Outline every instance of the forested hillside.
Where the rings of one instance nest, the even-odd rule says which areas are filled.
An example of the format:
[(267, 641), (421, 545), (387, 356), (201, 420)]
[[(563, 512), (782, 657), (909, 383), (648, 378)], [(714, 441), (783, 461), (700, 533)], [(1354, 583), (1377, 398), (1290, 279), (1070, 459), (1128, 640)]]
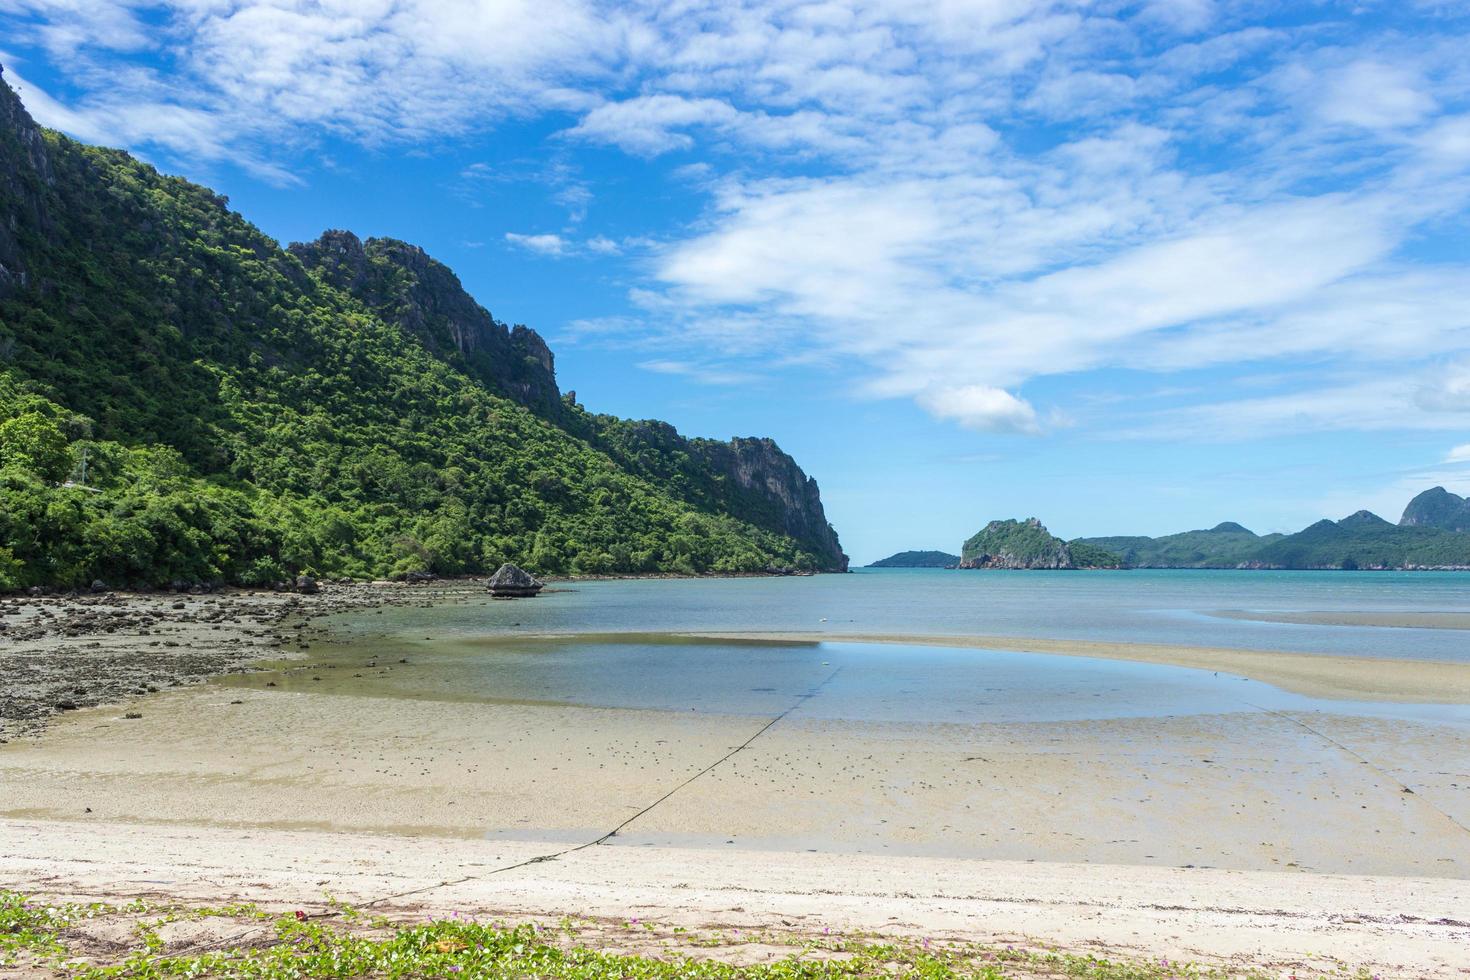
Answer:
[(88, 146), (35, 126), (12, 91), (0, 81), (0, 586), (276, 581), (298, 574), (377, 576), (414, 571), (473, 573), (512, 559), (543, 573), (759, 571), (770, 566), (833, 571), (847, 564), (812, 481), (769, 440), (690, 441), (661, 423), (635, 423), (587, 413), (557, 389), (551, 352), (535, 331), (500, 324), (464, 292), (453, 273), (410, 244), (335, 233), (289, 251), (257, 230), (208, 189), (165, 175), (119, 151)]
[[(1258, 536), (1237, 523), (1229, 522), (1206, 529), (1153, 538), (1139, 536), (1079, 538), (1071, 544), (1085, 543), (1117, 553), (1131, 567), (1152, 568), (1345, 569), (1470, 568), (1470, 533), (1445, 528), (1460, 519), (1450, 508), (1432, 509), (1444, 498), (1456, 507), (1461, 499), (1439, 487), (1420, 495), (1410, 504), (1399, 526), (1363, 510), (1337, 521), (1323, 520), (1291, 535), (1273, 534)], [(1441, 527), (1430, 521), (1437, 516)]]

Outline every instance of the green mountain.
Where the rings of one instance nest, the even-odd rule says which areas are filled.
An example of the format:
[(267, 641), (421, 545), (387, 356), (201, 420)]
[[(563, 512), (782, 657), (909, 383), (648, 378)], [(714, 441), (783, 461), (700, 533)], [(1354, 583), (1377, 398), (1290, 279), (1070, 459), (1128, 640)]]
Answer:
[(770, 567), (845, 570), (846, 559), (823, 511), (817, 487), (770, 439), (688, 440), (663, 423), (627, 421), (588, 413), (557, 388), (552, 352), (533, 330), (501, 324), (467, 295), (452, 272), (411, 244), (334, 232), (286, 251), (230, 209), (225, 198), (109, 149), (87, 146), (36, 126), (12, 91), (0, 79), (0, 588), (224, 581), (267, 584), (300, 573), (335, 576), (479, 572), (511, 559), (542, 573), (759, 571)]
[(1072, 545), (1085, 543), (1116, 553), (1131, 567), (1164, 568), (1390, 569), (1470, 567), (1470, 534), (1458, 529), (1457, 511), (1462, 499), (1437, 487), (1414, 498), (1398, 526), (1364, 510), (1338, 521), (1322, 520), (1295, 534), (1258, 536), (1238, 524), (1229, 521), (1214, 528), (1154, 538), (1125, 536), (1077, 539)]
[(1121, 567), (1122, 561), (1118, 556), (1086, 542), (1067, 542), (1054, 536), (1035, 517), (1025, 521), (1009, 520), (991, 521), (987, 526), (964, 543), (959, 567), (966, 569), (1064, 569)]
[(1470, 500), (1437, 486), (1419, 494), (1409, 502), (1399, 522), (1400, 526), (1422, 526), (1460, 532), (1470, 532)]
[(1233, 568), (1252, 559), (1261, 547), (1283, 537), (1279, 534), (1259, 536), (1237, 523), (1226, 522), (1209, 529), (1189, 531), (1156, 538), (1136, 536), (1089, 537), (1077, 540), (1116, 554), (1129, 566), (1144, 568)]
[(1450, 567), (1470, 567), (1470, 534), (1431, 527), (1395, 525), (1367, 511), (1360, 511), (1340, 521), (1323, 520), (1260, 549), (1249, 561), (1250, 567), (1305, 569), (1388, 569)]
[(871, 563), (866, 567), (875, 568), (952, 568), (959, 564), (960, 556), (938, 551), (904, 551)]

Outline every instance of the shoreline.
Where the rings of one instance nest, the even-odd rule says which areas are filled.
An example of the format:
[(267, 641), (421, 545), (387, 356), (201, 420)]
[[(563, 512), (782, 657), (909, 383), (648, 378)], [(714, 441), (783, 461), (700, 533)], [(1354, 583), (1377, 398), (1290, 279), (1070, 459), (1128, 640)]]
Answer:
[[(309, 641), (332, 635), (313, 621), (326, 615), (407, 605), (429, 606), (483, 597), (483, 578), (464, 577), (423, 582), (322, 583), (315, 594), (235, 589), (200, 593), (138, 592), (0, 597), (0, 666), (8, 676), (0, 701), (0, 741), (42, 731), (49, 718), (75, 709), (122, 704), (163, 690), (202, 683), (221, 675), (255, 672), (267, 661), (307, 657)], [(1328, 699), (1431, 704), (1470, 704), (1470, 664), (1208, 647), (1030, 637), (792, 631), (675, 630), (645, 634), (650, 636), (779, 642), (839, 642), (923, 645), (1118, 660), (1228, 672), (1308, 696)], [(1215, 612), (1211, 616), (1330, 625), (1456, 629), (1470, 627), (1470, 615), (1457, 613)], [(606, 578), (552, 579), (553, 587)], [(590, 632), (558, 635), (598, 636)], [(1435, 628), (1428, 619), (1445, 620)]]
[[(570, 911), (613, 925), (634, 917), (674, 929), (768, 931), (795, 945), (823, 931), (996, 942), (1145, 962), (1163, 957), (1308, 977), (1363, 967), (1387, 977), (1453, 978), (1466, 943), (1463, 810), (1439, 759), (1465, 743), (1426, 726), (1369, 766), (1341, 757), (1337, 742), (1370, 750), (1383, 730), (1378, 722), (1312, 721), (1330, 740), (1309, 740), (1284, 716), (951, 727), (937, 733), (792, 716), (767, 732), (759, 718), (563, 706), (461, 704), (198, 684), (211, 664), (249, 672), (260, 659), (308, 659), (335, 630), (317, 619), (331, 613), (483, 597), (478, 582), (325, 586), (315, 597), (273, 593), (77, 597), (70, 631), (61, 613), (12, 633), (35, 659), (98, 665), (143, 649), (144, 670), (202, 671), (147, 698), (136, 721), (120, 707), (69, 711), (40, 737), (0, 747), (0, 782), (14, 793), (0, 824), (0, 886), (42, 898), (126, 901), (135, 897), (217, 905), (237, 900), (330, 913), (322, 894), (393, 915), (556, 918)], [(1442, 700), (1470, 665), (1041, 639), (806, 632), (683, 632), (658, 635), (791, 642), (904, 643), (1109, 658), (1238, 671), (1292, 690), (1373, 683), (1375, 700)], [(512, 868), (596, 838), (640, 808), (647, 814), (613, 841)], [(193, 668), (176, 647), (139, 647), (194, 638), (203, 647)], [(945, 856), (947, 823), (963, 830), (968, 855)], [(1388, 827), (1402, 828), (1369, 850), (1341, 845)], [(721, 766), (685, 790), (682, 779)], [(917, 827), (889, 826), (895, 812)]]
[(916, 634), (846, 633), (831, 631), (679, 631), (656, 635), (713, 639), (782, 642), (834, 642), (896, 644), (991, 650), (1127, 661), (1228, 672), (1303, 695), (1325, 699), (1437, 704), (1470, 704), (1470, 664), (1410, 660), (1156, 644), (997, 636), (969, 636)]
[(216, 905), (248, 900), (278, 911), (332, 917), (342, 904), (400, 920), (450, 917), (551, 922), (570, 912), (613, 933), (599, 939), (610, 948), (628, 949), (627, 922), (644, 932), (715, 933), (731, 941), (730, 955), (780, 957), (787, 945), (830, 934), (1005, 945), (1024, 950), (1054, 950), (1142, 963), (1192, 960), (1215, 967), (1315, 977), (1359, 969), (1385, 976), (1441, 980), (1461, 976), (1470, 923), (1462, 920), (1465, 883), (1453, 880), (1004, 861), (706, 851), (605, 845), (530, 864), (521, 863), (565, 846), (535, 842), (418, 840), (371, 835), (0, 819), (0, 884), (43, 899), (124, 902), (134, 899)]
[(0, 670), (7, 680), (0, 692), (0, 742), (41, 732), (51, 718), (76, 710), (121, 704), (171, 689), (201, 684), (221, 675), (254, 672), (268, 658), (296, 657), (305, 642), (323, 634), (313, 619), (354, 610), (451, 601), (468, 590), (465, 581), (448, 584), (321, 584), (315, 593), (238, 589), (178, 593), (113, 591), (83, 594), (12, 595), (0, 598)]

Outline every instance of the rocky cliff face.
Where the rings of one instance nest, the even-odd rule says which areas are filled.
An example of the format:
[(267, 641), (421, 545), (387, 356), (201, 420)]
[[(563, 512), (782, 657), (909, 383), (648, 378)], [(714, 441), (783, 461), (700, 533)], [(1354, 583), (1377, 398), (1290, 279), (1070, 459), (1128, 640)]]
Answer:
[(394, 239), (376, 238), (363, 241), (349, 231), (332, 230), (314, 242), (293, 244), (289, 250), (322, 280), (351, 294), (376, 314), (414, 334), (435, 354), (455, 360), (496, 390), (609, 452), (630, 472), (657, 482), (700, 509), (727, 514), (796, 539), (828, 570), (847, 570), (847, 560), (822, 508), (817, 484), (770, 439), (735, 439), (729, 442), (684, 438), (669, 424), (656, 421), (632, 422), (584, 413), (571, 392), (564, 400), (557, 389), (553, 354), (538, 333), (523, 326), (510, 328), (496, 320), (465, 291), (456, 274), (418, 247)]
[(670, 424), (655, 420), (627, 420), (605, 415), (590, 415), (575, 403), (574, 393), (567, 394), (562, 423), (617, 460), (627, 471), (666, 487), (700, 510), (726, 513), (764, 529), (791, 536), (817, 560), (817, 566), (824, 571), (846, 571), (849, 565), (836, 533), (827, 521), (816, 481), (808, 477), (794, 459), (769, 438), (737, 438), (727, 441), (684, 437)]
[(727, 443), (707, 440), (694, 440), (693, 445), (711, 469), (726, 476), (743, 491), (765, 499), (777, 506), (778, 520), (770, 529), (789, 535), (808, 547), (832, 570), (847, 571), (849, 558), (843, 553), (835, 531), (826, 519), (816, 480), (807, 476), (791, 456), (782, 451), (770, 438), (736, 438)]
[(349, 231), (328, 230), (316, 242), (291, 244), (289, 251), (326, 282), (353, 295), (373, 312), (417, 336), (435, 354), (456, 359), (475, 376), (508, 397), (544, 415), (555, 415), (560, 405), (552, 352), (537, 332), (521, 325), (512, 328), (496, 320), (465, 291), (456, 274), (417, 246), (391, 238), (371, 238), (364, 242)]
[(0, 294), (27, 285), (28, 271), (23, 261), (23, 236), (28, 233), (46, 235), (50, 224), (46, 215), (44, 190), (55, 181), (44, 138), (16, 95), (7, 85), (0, 81), (0, 132), (5, 138), (0, 141)]
[(1419, 494), (1410, 501), (1399, 522), (1399, 526), (1420, 526), (1460, 532), (1470, 531), (1470, 499), (1449, 492), (1442, 487), (1434, 487)]

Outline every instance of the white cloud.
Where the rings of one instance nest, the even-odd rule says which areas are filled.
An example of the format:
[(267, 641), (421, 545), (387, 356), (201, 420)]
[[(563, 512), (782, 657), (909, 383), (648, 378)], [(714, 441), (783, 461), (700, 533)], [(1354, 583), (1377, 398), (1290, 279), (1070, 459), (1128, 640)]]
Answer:
[(1416, 401), (1430, 378), (1410, 377), (1380, 377), (1331, 383), (1261, 397), (1232, 399), (1157, 412), (1145, 424), (1115, 433), (1118, 437), (1166, 440), (1229, 441), (1321, 431), (1463, 430), (1467, 423), (1466, 415), (1447, 412), (1425, 412)]
[(979, 431), (1035, 434), (1042, 430), (1035, 409), (1029, 403), (1002, 389), (983, 385), (964, 385), (956, 387), (926, 389), (918, 394), (917, 400), (920, 406), (936, 418), (958, 422), (962, 426)]
[(1320, 83), (1321, 101), (1318, 109), (1325, 121), (1373, 129), (1405, 127), (1418, 122), (1435, 108), (1435, 100), (1425, 88), (1424, 81), (1410, 68), (1368, 60), (1358, 61), (1327, 73)]
[[(426, 142), (550, 112), (569, 120), (550, 149), (559, 161), (598, 143), (644, 158), (679, 152), (681, 188), (709, 194), (709, 209), (684, 225), (646, 229), (662, 243), (507, 232), (507, 244), (551, 256), (649, 253), (630, 292), (638, 334), (676, 352), (646, 369), (724, 370), (712, 360), (760, 351), (858, 373), (851, 389), (877, 397), (910, 397), (936, 416), (986, 431), (1038, 432), (1057, 410), (1012, 395), (1035, 379), (1103, 368), (1172, 372), (1290, 358), (1315, 364), (1319, 380), (1304, 390), (1168, 410), (1130, 432), (1196, 431), (1234, 413), (1230, 432), (1320, 428), (1449, 427), (1470, 393), (1456, 372), (1470, 350), (1470, 269), (1453, 248), (1426, 260), (1424, 242), (1464, 223), (1470, 195), (1470, 82), (1455, 21), (1407, 13), (1392, 34), (1314, 6), (1284, 24), (1260, 6), (1192, 0), (1098, 3), (1085, 0), (778, 0), (657, 2), (578, 0), (0, 0), (21, 41), (65, 57), (73, 100), (27, 95), (45, 121), (89, 138), (268, 168), (259, 146), (294, 151), (327, 133), (369, 143)], [(463, 180), (535, 179), (576, 225), (598, 191), (578, 170), (538, 164), (534, 178), (472, 165)], [(167, 41), (167, 57), (129, 60)], [(1371, 361), (1383, 376), (1362, 380)]]
[(1443, 462), (1449, 464), (1470, 463), (1470, 443), (1453, 446), (1447, 453)]
[(693, 137), (676, 129), (697, 124), (707, 125), (731, 121), (739, 115), (733, 107), (716, 99), (689, 99), (672, 95), (655, 95), (619, 102), (607, 102), (585, 114), (579, 124), (570, 131), (572, 135), (611, 144), (633, 153), (652, 155), (675, 149), (686, 149), (694, 144)]
[(762, 379), (756, 372), (714, 364), (667, 359), (656, 359), (640, 362), (637, 366), (641, 369), (655, 373), (685, 377), (702, 384), (718, 386), (742, 386), (754, 384)]
[(559, 257), (567, 253), (568, 244), (561, 236), (554, 234), (523, 234), (512, 232), (505, 232), (504, 239), (513, 246), (544, 255)]
[(1429, 412), (1470, 413), (1470, 359), (1445, 366), (1434, 371), (1421, 383), (1415, 395), (1415, 400), (1419, 406)]
[(595, 254), (612, 255), (620, 253), (621, 247), (617, 242), (604, 236), (598, 235), (586, 241), (586, 248)]

